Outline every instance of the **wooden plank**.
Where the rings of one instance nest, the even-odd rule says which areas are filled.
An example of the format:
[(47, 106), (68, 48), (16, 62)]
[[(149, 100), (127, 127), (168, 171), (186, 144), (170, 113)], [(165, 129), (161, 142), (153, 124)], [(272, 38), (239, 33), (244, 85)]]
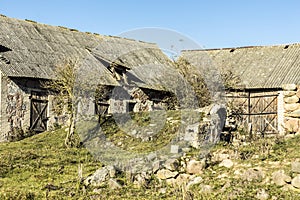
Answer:
[(251, 114), (247, 113), (233, 113), (236, 115), (251, 116), (264, 115), (268, 115), (277, 114), (277, 112), (266, 112), (264, 113), (249, 113)]
[[(266, 132), (277, 131), (276, 127), (277, 121), (277, 102), (278, 94), (266, 93), (254, 93), (249, 92), (246, 97), (243, 92), (243, 96), (227, 96), (227, 98), (231, 99), (232, 104), (242, 109), (238, 112), (233, 113), (236, 117), (240, 124), (245, 124), (245, 128), (249, 122), (253, 125), (253, 131), (262, 132)], [(238, 100), (241, 99), (242, 101)]]
[(264, 119), (267, 124), (274, 130), (278, 132), (277, 128), (275, 128), (271, 122), (276, 118), (274, 117), (271, 121), (270, 123), (265, 117)]

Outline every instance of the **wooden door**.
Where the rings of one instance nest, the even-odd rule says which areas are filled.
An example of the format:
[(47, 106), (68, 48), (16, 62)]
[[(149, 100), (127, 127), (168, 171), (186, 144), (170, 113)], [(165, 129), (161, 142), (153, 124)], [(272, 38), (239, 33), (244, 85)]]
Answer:
[(45, 93), (37, 92), (32, 92), (31, 99), (31, 104), (30, 123), (30, 130), (36, 132), (43, 132), (47, 130), (47, 126), (48, 116), (47, 114), (48, 110), (48, 98), (46, 94)]
[(263, 135), (277, 133), (278, 131), (277, 111), (278, 91), (271, 91), (269, 92), (241, 92), (233, 93), (229, 96), (226, 97), (228, 101), (235, 110), (232, 114), (234, 115), (237, 120), (238, 124), (243, 127), (248, 127), (250, 124), (253, 132), (260, 133)]

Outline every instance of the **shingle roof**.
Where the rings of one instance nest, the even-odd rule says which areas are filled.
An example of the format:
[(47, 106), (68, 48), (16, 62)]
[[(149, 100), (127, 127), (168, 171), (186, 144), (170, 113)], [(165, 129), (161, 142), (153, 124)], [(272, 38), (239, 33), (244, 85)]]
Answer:
[(130, 69), (128, 73), (134, 76), (138, 76), (137, 86), (161, 90), (165, 87), (163, 81), (163, 75), (169, 75), (174, 68), (173, 64), (161, 50), (154, 44), (122, 38), (81, 32), (63, 27), (50, 26), (30, 21), (19, 20), (2, 16), (0, 16), (0, 45), (7, 48), (11, 49), (11, 51), (0, 52), (0, 55), (7, 59), (11, 63), (7, 64), (0, 60), (0, 68), (1, 72), (10, 77), (24, 77), (50, 79), (55, 78), (54, 70), (54, 66), (67, 59), (73, 58), (80, 59), (86, 59), (82, 62), (86, 65), (84, 71), (93, 71), (97, 70), (102, 83), (109, 85), (118, 85), (118, 83), (113, 77), (110, 71), (100, 62), (96, 58), (98, 56), (110, 63), (114, 62)]
[(296, 43), (297, 44), (265, 46), (242, 47), (236, 48), (213, 49), (201, 50), (190, 50), (182, 52), (182, 57), (198, 68), (201, 67), (208, 67), (213, 66), (218, 69), (226, 69), (230, 70), (240, 78), (244, 86), (249, 89), (270, 88), (281, 88), (283, 84), (293, 83), (300, 84), (300, 44)]

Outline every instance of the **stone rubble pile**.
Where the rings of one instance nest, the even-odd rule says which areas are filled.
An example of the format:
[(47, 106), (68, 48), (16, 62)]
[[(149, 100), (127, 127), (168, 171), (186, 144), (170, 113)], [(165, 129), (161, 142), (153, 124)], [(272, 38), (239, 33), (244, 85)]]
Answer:
[(207, 192), (212, 191), (212, 186), (203, 184), (203, 180), (202, 176), (204, 171), (208, 165), (214, 164), (218, 164), (220, 167), (224, 167), (228, 169), (233, 167), (234, 163), (229, 159), (233, 156), (225, 153), (213, 153), (215, 154), (207, 155), (206, 157), (199, 160), (191, 156), (184, 155), (179, 158), (171, 158), (164, 160), (156, 160), (151, 163), (152, 167), (141, 171), (133, 172), (134, 170), (130, 170), (125, 171), (125, 169), (122, 170), (115, 166), (106, 166), (99, 169), (93, 174), (85, 179), (83, 183), (87, 186), (100, 187), (107, 185), (112, 189), (120, 188), (124, 183), (119, 181), (120, 177), (125, 175), (127, 181), (128, 181), (137, 187), (146, 187), (150, 182), (155, 180), (162, 184), (162, 185), (166, 184), (175, 187), (179, 186), (180, 187), (184, 186), (187, 189), (194, 185), (199, 184), (201, 185), (201, 188)]
[[(216, 166), (223, 168), (223, 172), (216, 176), (219, 181), (227, 182), (218, 192), (225, 191), (228, 188), (233, 186), (230, 180), (235, 179), (239, 179), (245, 182), (249, 182), (265, 184), (267, 185), (272, 184), (282, 188), (283, 191), (295, 191), (300, 192), (300, 163), (297, 159), (290, 164), (290, 170), (286, 171), (281, 169), (270, 172), (264, 168), (252, 166), (251, 164), (238, 164), (235, 160), (239, 158), (232, 151), (218, 151), (208, 154), (205, 158), (199, 159), (186, 155), (179, 158), (170, 158), (166, 160), (157, 160), (152, 163), (152, 167), (146, 170), (133, 173), (130, 171), (123, 171), (114, 166), (106, 166), (98, 170), (92, 175), (88, 177), (83, 181), (86, 186), (93, 186), (96, 192), (99, 187), (107, 187), (111, 189), (117, 189), (126, 185), (126, 183), (132, 184), (138, 188), (146, 188), (152, 183), (156, 184), (160, 191), (166, 188), (166, 186), (185, 188), (185, 190), (189, 190), (192, 186), (197, 185), (201, 187), (201, 192), (208, 193), (217, 192), (214, 189), (214, 185), (207, 184), (206, 170), (212, 170), (210, 166)], [(269, 191), (263, 189), (257, 190), (257, 199), (269, 199), (270, 195)], [(278, 166), (278, 162), (269, 163), (270, 164)], [(124, 173), (126, 180), (124, 183)], [(233, 174), (229, 175), (231, 170)]]
[(285, 170), (279, 170), (272, 173), (272, 183), (273, 183), (278, 186), (283, 187), (283, 189), (289, 189), (294, 190), (300, 192), (300, 162), (296, 161), (291, 163), (291, 172), (288, 176), (284, 171)]
[(128, 180), (138, 187), (147, 186), (154, 176), (159, 182), (165, 181), (169, 185), (176, 186), (180, 186), (184, 185), (188, 187), (202, 182), (202, 178), (199, 176), (202, 174), (205, 167), (205, 159), (199, 161), (188, 157), (182, 157), (178, 159), (174, 158), (168, 159), (164, 161), (160, 160), (152, 162), (152, 169), (146, 171), (142, 171), (134, 173), (130, 171), (123, 171), (114, 166), (106, 166), (102, 168), (97, 170), (94, 174), (88, 177), (84, 180), (84, 184), (88, 186), (100, 187), (106, 185), (113, 185), (113, 188), (121, 187), (121, 183), (118, 182), (118, 176), (125, 173)]
[[(101, 187), (105, 185), (113, 189), (121, 188), (125, 183), (121, 180), (125, 173), (126, 181), (138, 187), (147, 187), (152, 181), (176, 187), (178, 186), (188, 188), (199, 183), (204, 192), (212, 192), (213, 187), (209, 185), (205, 185), (204, 176), (204, 172), (210, 166), (217, 166), (230, 170), (235, 170), (233, 178), (237, 178), (249, 182), (256, 181), (270, 183), (274, 184), (284, 189), (300, 191), (300, 162), (296, 161), (291, 163), (291, 173), (287, 173), (283, 170), (268, 173), (260, 168), (251, 167), (243, 170), (238, 169), (239, 165), (232, 160), (239, 159), (239, 155), (231, 154), (225, 152), (211, 153), (195, 158), (186, 154), (193, 148), (202, 150), (205, 141), (212, 143), (218, 142), (220, 129), (224, 124), (223, 117), (226, 117), (226, 110), (221, 106), (216, 105), (205, 110), (199, 110), (205, 116), (202, 122), (188, 125), (184, 128), (182, 138), (184, 142), (188, 143), (189, 150), (185, 150), (177, 145), (171, 145), (171, 151), (175, 157), (160, 157), (150, 154), (145, 161), (151, 164), (144, 168), (143, 167), (145, 160), (134, 160), (135, 164), (131, 169), (127, 169), (114, 166), (106, 166), (98, 170), (92, 175), (88, 177), (83, 182), (87, 186)], [(300, 133), (300, 88), (293, 84), (284, 85), (284, 99), (285, 121), (284, 127), (288, 133)], [(269, 195), (266, 190), (261, 190), (257, 192), (257, 199), (268, 199)], [(225, 173), (220, 175), (220, 178), (227, 178), (228, 174)], [(173, 123), (172, 119), (167, 120)], [(140, 162), (140, 165), (136, 165)]]

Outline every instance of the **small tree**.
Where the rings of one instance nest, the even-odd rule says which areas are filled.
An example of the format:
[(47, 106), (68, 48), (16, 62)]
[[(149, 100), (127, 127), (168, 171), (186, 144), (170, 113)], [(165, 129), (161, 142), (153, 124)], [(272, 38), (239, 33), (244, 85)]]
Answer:
[(203, 107), (208, 105), (211, 103), (210, 94), (204, 79), (202, 75), (196, 70), (194, 68), (186, 59), (180, 57), (176, 62), (176, 66), (180, 72), (193, 88), (197, 99), (198, 101), (199, 107)]
[[(177, 67), (180, 72), (186, 79), (193, 88), (199, 104), (199, 107), (208, 106), (211, 102), (211, 95), (208, 87), (206, 82), (205, 81), (203, 72), (200, 71), (191, 64), (185, 59), (181, 57), (175, 62)], [(220, 85), (219, 81), (223, 81), (220, 83), (225, 87), (220, 89), (222, 89), (229, 90), (234, 89), (241, 84), (241, 79), (230, 70), (222, 68), (218, 68), (218, 72), (220, 76), (220, 80), (218, 79), (215, 80), (214, 74), (212, 72), (210, 79), (211, 83), (217, 83), (212, 86), (219, 87)], [(207, 76), (206, 79), (208, 79)], [(217, 88), (212, 88), (215, 89)]]
[(226, 90), (233, 90), (237, 88), (238, 87), (240, 87), (241, 89), (242, 83), (241, 79), (230, 70), (221, 69), (221, 76), (224, 86)]
[(56, 105), (60, 110), (64, 108), (69, 117), (68, 122), (69, 128), (65, 140), (65, 146), (70, 147), (75, 146), (76, 140), (74, 136), (75, 132), (75, 122), (76, 110), (74, 107), (75, 98), (74, 91), (74, 86), (76, 78), (76, 69), (78, 62), (77, 60), (72, 60), (68, 59), (61, 64), (57, 65), (55, 69), (56, 79), (47, 81), (44, 83), (44, 87), (52, 91), (56, 94)]

